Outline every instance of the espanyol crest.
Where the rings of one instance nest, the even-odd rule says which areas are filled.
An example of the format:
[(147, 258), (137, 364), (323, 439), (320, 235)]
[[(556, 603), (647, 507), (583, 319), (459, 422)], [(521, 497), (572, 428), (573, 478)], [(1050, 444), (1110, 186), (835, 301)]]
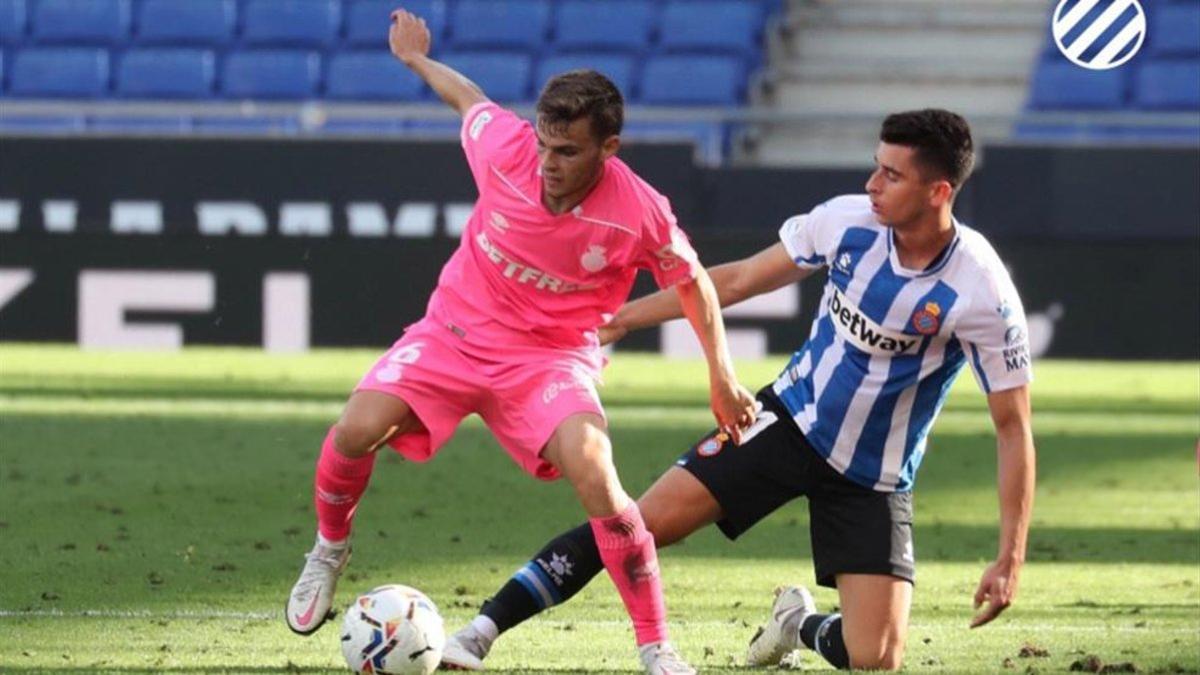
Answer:
[(1144, 11), (1138, 0), (1060, 0), (1052, 16), (1051, 27), (1055, 43), (1062, 54), (1076, 65), (1093, 70), (1106, 70), (1118, 67), (1133, 57), (1142, 46), (1146, 33), (1146, 19)]

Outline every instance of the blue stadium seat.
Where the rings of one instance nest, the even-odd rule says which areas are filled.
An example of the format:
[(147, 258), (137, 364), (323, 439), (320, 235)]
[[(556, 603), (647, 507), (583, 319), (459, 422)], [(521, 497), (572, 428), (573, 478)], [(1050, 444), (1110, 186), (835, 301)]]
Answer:
[(118, 95), (129, 98), (177, 98), (196, 99), (209, 97), (213, 95), (216, 73), (216, 58), (212, 51), (197, 49), (147, 48), (128, 50), (119, 63), (115, 75), (115, 90)]
[(430, 30), (435, 51), (440, 48), (447, 24), (447, 9), (445, 0), (356, 0), (347, 8), (346, 25), (346, 41), (350, 46), (386, 48), (388, 31), (390, 23), (390, 14), (398, 5), (424, 19)]
[(1191, 59), (1178, 61), (1156, 61), (1145, 64), (1138, 71), (1135, 77), (1134, 102), (1139, 108), (1158, 110), (1187, 110), (1200, 111), (1200, 59)]
[(650, 45), (652, 32), (657, 14), (657, 6), (649, 0), (567, 0), (558, 7), (555, 22), (555, 46), (559, 51), (600, 50), (639, 52), (646, 50)]
[(137, 29), (137, 41), (144, 44), (182, 46), (186, 45), (215, 46), (228, 44), (233, 39), (236, 22), (236, 3), (232, 0), (143, 0), (138, 14)]
[(388, 52), (372, 52), (345, 52), (334, 54), (329, 63), (326, 85), (326, 97), (333, 99), (366, 100), (420, 100), (423, 96), (424, 86), (422, 80), (399, 62)]
[(226, 57), (221, 82), (221, 90), (227, 97), (251, 99), (303, 99), (316, 97), (320, 80), (320, 58), (317, 52), (296, 50), (235, 51)]
[(131, 21), (131, 8), (129, 0), (39, 0), (32, 5), (31, 24), (32, 37), (36, 42), (44, 44), (59, 44), (108, 46), (120, 44), (127, 40)]
[(1150, 23), (1147, 32), (1148, 45), (1150, 54), (1155, 55), (1190, 56), (1200, 56), (1200, 3), (1192, 2), (1172, 4), (1161, 3), (1151, 8)]
[(566, 71), (588, 68), (599, 71), (612, 80), (627, 101), (633, 100), (634, 68), (634, 59), (630, 56), (615, 54), (569, 54), (543, 58), (538, 64), (534, 85), (538, 90), (553, 76)]
[(640, 101), (647, 104), (668, 105), (739, 105), (741, 98), (743, 69), (739, 59), (734, 57), (714, 56), (661, 56), (651, 58), (644, 67), (640, 90)]
[(520, 54), (493, 52), (459, 52), (444, 55), (441, 60), (451, 67), (461, 72), (481, 87), (487, 96), (494, 100), (505, 102), (530, 101), (530, 82), (532, 74), (532, 66), (530, 57)]
[(341, 4), (335, 0), (248, 0), (244, 7), (242, 38), (246, 45), (254, 46), (327, 47), (337, 39), (341, 19)]
[(1120, 68), (1104, 71), (1087, 70), (1060, 59), (1039, 62), (1033, 77), (1030, 94), (1029, 108), (1039, 110), (1074, 109), (1112, 109), (1124, 107), (1126, 98), (1127, 82), (1126, 71)]
[(26, 0), (0, 0), (0, 44), (11, 45), (18, 44), (24, 40), (27, 29), (28, 19)]
[(669, 52), (717, 52), (750, 55), (759, 50), (758, 37), (763, 17), (761, 4), (750, 0), (673, 0), (666, 5), (663, 11), (660, 42), (662, 49)]
[(550, 20), (550, 4), (544, 0), (459, 0), (454, 7), (451, 25), (451, 42), (456, 49), (469, 50), (484, 48), (523, 49), (533, 52), (541, 49), (545, 42)]
[(109, 88), (109, 55), (106, 50), (95, 48), (31, 48), (19, 51), (15, 54), (11, 68), (9, 91), (12, 95), (30, 97), (93, 98), (105, 96)]

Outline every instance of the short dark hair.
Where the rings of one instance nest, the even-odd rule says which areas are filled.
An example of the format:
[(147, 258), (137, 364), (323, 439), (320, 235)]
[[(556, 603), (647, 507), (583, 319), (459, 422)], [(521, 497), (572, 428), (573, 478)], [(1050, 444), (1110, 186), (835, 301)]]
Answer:
[(962, 186), (971, 173), (974, 163), (974, 147), (970, 128), (966, 120), (958, 114), (942, 109), (924, 109), (891, 114), (884, 120), (880, 134), (880, 140), (886, 143), (910, 147), (915, 150), (917, 162), (938, 177), (946, 180), (956, 189)]
[(585, 116), (589, 118), (592, 133), (597, 140), (602, 141), (610, 136), (619, 134), (623, 126), (624, 102), (620, 92), (610, 79), (595, 70), (585, 69), (565, 72), (550, 79), (542, 89), (536, 108), (539, 124), (554, 132), (563, 132), (572, 122)]

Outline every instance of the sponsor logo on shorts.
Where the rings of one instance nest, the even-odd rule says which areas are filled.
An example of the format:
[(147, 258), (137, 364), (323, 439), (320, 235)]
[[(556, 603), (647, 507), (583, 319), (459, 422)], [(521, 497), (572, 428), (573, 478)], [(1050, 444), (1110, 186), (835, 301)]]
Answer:
[(1010, 346), (1016, 343), (1023, 342), (1025, 341), (1026, 335), (1024, 329), (1019, 325), (1011, 325), (1006, 330), (1004, 340), (1005, 340), (1005, 344)]
[(720, 432), (701, 442), (697, 447), (697, 454), (702, 457), (712, 457), (719, 453), (723, 448), (725, 443), (730, 437), (724, 432)]
[(552, 402), (563, 392), (571, 390), (580, 390), (580, 397), (587, 398), (591, 397), (592, 389), (589, 383), (578, 379), (553, 382), (546, 387), (542, 394), (543, 403), (548, 405)]

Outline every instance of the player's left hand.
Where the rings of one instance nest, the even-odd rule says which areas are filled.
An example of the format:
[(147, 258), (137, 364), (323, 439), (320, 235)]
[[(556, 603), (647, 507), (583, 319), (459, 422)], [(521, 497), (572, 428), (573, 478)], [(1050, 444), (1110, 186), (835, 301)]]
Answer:
[(740, 444), (742, 430), (752, 425), (755, 420), (756, 403), (752, 394), (733, 378), (722, 378), (718, 381), (713, 381), (710, 388), (711, 400), (711, 407), (720, 430), (728, 434), (735, 444)]
[(974, 597), (974, 609), (979, 610), (970, 623), (971, 628), (980, 627), (992, 621), (1010, 606), (1016, 595), (1018, 583), (1019, 564), (1007, 563), (997, 560), (992, 563), (985, 569)]

